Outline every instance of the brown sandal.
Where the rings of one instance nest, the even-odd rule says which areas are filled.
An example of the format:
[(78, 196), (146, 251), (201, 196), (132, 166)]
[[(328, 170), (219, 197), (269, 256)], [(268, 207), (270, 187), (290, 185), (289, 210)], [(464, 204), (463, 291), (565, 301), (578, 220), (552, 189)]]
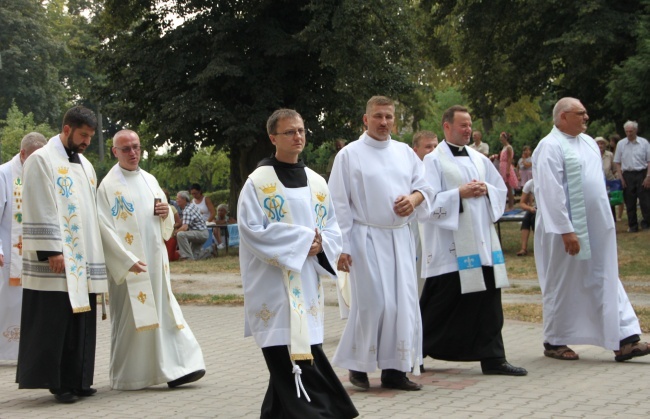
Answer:
[(520, 251), (515, 254), (518, 256), (527, 256), (528, 253), (526, 249), (521, 249)]
[(633, 358), (642, 356), (650, 354), (650, 347), (647, 342), (635, 342), (626, 344), (620, 347), (620, 350), (614, 351), (615, 355), (615, 361), (622, 362)]
[(579, 360), (579, 355), (570, 348), (566, 345), (551, 349), (544, 349), (544, 355), (551, 358), (562, 360), (572, 361), (575, 360)]

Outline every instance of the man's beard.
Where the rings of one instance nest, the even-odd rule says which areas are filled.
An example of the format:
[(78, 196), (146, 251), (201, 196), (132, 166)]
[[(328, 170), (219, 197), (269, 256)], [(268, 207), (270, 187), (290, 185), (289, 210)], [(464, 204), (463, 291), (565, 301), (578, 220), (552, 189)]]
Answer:
[(84, 150), (80, 149), (80, 145), (77, 145), (73, 143), (73, 136), (76, 128), (72, 128), (70, 133), (67, 139), (67, 147), (70, 151), (82, 154)]

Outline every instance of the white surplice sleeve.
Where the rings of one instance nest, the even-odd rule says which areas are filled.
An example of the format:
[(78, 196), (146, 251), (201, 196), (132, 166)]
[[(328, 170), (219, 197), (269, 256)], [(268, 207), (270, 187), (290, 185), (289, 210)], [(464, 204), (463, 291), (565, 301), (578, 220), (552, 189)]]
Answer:
[(331, 193), (331, 201), (335, 210), (341, 234), (342, 242), (342, 246), (341, 253), (351, 254), (350, 235), (354, 219), (353, 212), (351, 206), (351, 191), (349, 167), (350, 161), (350, 156), (347, 149), (343, 148), (336, 156), (329, 179), (328, 185)]
[(507, 194), (507, 187), (502, 177), (490, 160), (481, 156), (486, 166), (486, 171), (485, 182), (488, 192), (487, 196), (489, 201), (488, 207), (491, 220), (494, 223), (498, 221), (503, 215), (505, 209)]
[(539, 143), (533, 154), (533, 175), (535, 190), (535, 197), (539, 214), (543, 217), (543, 222), (546, 232), (556, 234), (564, 234), (574, 232), (567, 207), (567, 202), (564, 185), (565, 172), (564, 167), (564, 159), (561, 147), (553, 137), (547, 137)]
[[(12, 204), (9, 198), (10, 194), (9, 188), (11, 187), (9, 179), (13, 177), (4, 170), (0, 170), (0, 220), (2, 220), (4, 216), (5, 211), (12, 212)], [(0, 234), (0, 255), (4, 256), (3, 247), (2, 237)], [(9, 234), (7, 237), (11, 238), (11, 227), (8, 227)], [(7, 167), (2, 169), (11, 168), (11, 164), (7, 164)]]
[[(330, 203), (328, 211), (328, 217), (326, 227), (321, 232), (323, 252), (330, 266), (334, 273), (330, 272), (326, 269), (317, 261), (315, 263), (315, 267), (318, 274), (332, 278), (336, 278), (337, 264), (338, 259), (341, 253), (342, 247), (341, 232), (337, 222), (333, 202), (330, 198)], [(318, 256), (314, 258), (318, 261)]]
[(274, 224), (269, 222), (260, 205), (252, 181), (248, 178), (239, 197), (237, 222), (239, 229), (241, 243), (259, 259), (269, 264), (297, 272), (301, 272), (315, 235), (315, 229), (304, 226), (279, 222)]

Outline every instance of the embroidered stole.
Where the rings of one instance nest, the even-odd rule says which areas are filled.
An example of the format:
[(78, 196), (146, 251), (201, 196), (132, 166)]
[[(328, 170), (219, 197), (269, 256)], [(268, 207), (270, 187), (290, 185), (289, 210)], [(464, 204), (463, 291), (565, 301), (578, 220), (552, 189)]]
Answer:
[[(580, 250), (575, 257), (579, 260), (587, 260), (591, 259), (591, 252), (587, 224), (587, 218), (582, 181), (582, 164), (577, 154), (565, 137), (559, 139), (564, 157), (564, 166), (566, 174), (568, 189), (568, 195), (571, 221), (580, 244)], [(578, 142), (586, 140), (579, 135), (576, 139)]]
[(10, 271), (9, 286), (21, 286), (22, 262), (22, 173), (23, 167), (20, 158), (20, 153), (11, 159), (12, 181), (13, 188), (12, 199), (12, 210), (11, 214), (12, 218), (11, 227), (11, 244)]
[[(284, 281), (290, 304), (290, 316), (291, 338), (290, 352), (291, 360), (313, 360), (311, 349), (306, 305), (303, 296), (300, 272), (291, 271), (282, 267)], [(260, 206), (271, 223), (282, 222), (293, 225), (292, 213), (286, 200), (283, 187), (277, 176), (275, 169), (271, 166), (263, 166), (256, 169), (249, 177), (254, 184)], [(305, 167), (311, 198), (311, 207), (314, 212), (315, 225), (319, 232), (326, 226), (330, 199), (326, 182), (322, 177), (310, 169)], [(319, 307), (323, 305), (323, 291), (319, 292)], [(322, 287), (321, 282), (318, 287)]]
[(49, 155), (52, 165), (53, 177), (55, 181), (55, 192), (59, 225), (63, 238), (63, 252), (68, 293), (73, 311), (75, 313), (90, 311), (89, 292), (88, 282), (90, 279), (89, 268), (83, 234), (84, 228), (81, 217), (78, 213), (79, 209), (84, 205), (81, 201), (85, 195), (79, 190), (85, 186), (77, 183), (78, 177), (73, 175), (81, 175), (87, 178), (90, 188), (90, 197), (94, 200), (86, 205), (95, 205), (96, 192), (93, 184), (94, 180), (87, 172), (83, 164), (74, 164), (70, 163), (64, 150), (57, 150)]
[[(129, 250), (141, 261), (146, 261), (144, 250), (144, 245), (157, 245), (153, 243), (146, 244), (142, 242), (137, 218), (134, 213), (136, 210), (130, 189), (118, 163), (116, 164), (107, 175), (104, 180), (107, 196), (114, 199), (111, 213), (115, 230), (125, 249)], [(134, 273), (129, 271), (125, 278), (135, 324), (136, 331), (150, 330), (159, 328), (159, 323), (157, 310), (149, 272)], [(184, 329), (183, 319), (180, 308), (177, 304), (170, 304), (175, 323), (178, 329)], [(162, 202), (166, 202), (166, 198), (160, 189), (155, 185), (151, 185), (145, 176), (142, 176), (155, 198), (161, 198)], [(173, 295), (171, 288), (168, 269), (164, 268), (164, 272), (168, 295)], [(114, 278), (119, 284), (121, 278)], [(160, 220), (153, 220), (157, 225)], [(144, 191), (133, 191), (137, 194)]]
[[(459, 215), (458, 230), (453, 232), (458, 266), (461, 284), (461, 294), (483, 291), (487, 290), (483, 276), (480, 256), (474, 233), (474, 221), (472, 217), (471, 208), (466, 199), (461, 199), (463, 206), (463, 211)], [(458, 188), (466, 183), (456, 162), (450, 151), (443, 146), (433, 150), (439, 155), (445, 181), (448, 189)], [(490, 232), (493, 268), (496, 288), (509, 287), (503, 252), (494, 225), (490, 223)], [(467, 146), (468, 155), (478, 172), (480, 181), (485, 181), (486, 169), (479, 153)]]

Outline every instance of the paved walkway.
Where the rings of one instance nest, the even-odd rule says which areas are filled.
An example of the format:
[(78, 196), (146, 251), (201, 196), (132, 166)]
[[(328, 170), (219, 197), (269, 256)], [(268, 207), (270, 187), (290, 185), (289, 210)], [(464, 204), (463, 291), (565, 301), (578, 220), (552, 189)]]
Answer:
[[(507, 320), (504, 330), (504, 338), (509, 360), (530, 370), (527, 377), (482, 376), (478, 363), (462, 363), (425, 360), (426, 373), (412, 379), (423, 384), (423, 390), (418, 392), (403, 392), (380, 389), (378, 372), (371, 374), (371, 390), (358, 392), (348, 383), (345, 370), (337, 370), (363, 418), (559, 418), (570, 417), (609, 418), (618, 416), (647, 415), (650, 411), (647, 382), (642, 380), (650, 373), (650, 357), (624, 363), (614, 363), (612, 353), (596, 347), (575, 346), (582, 359), (576, 362), (556, 361), (542, 356), (541, 325)], [(19, 390), (14, 382), (15, 363), (0, 363), (0, 418), (259, 418), (259, 410), (267, 385), (268, 375), (262, 355), (251, 339), (243, 339), (243, 307), (183, 306), (184, 314), (202, 346), (208, 371), (206, 377), (194, 384), (172, 390), (162, 385), (139, 391), (111, 391), (108, 383), (109, 321), (99, 322), (95, 383), (98, 393), (94, 396), (71, 405), (57, 404), (46, 390)], [(325, 351), (331, 359), (345, 323), (338, 318), (338, 308), (327, 305)]]

